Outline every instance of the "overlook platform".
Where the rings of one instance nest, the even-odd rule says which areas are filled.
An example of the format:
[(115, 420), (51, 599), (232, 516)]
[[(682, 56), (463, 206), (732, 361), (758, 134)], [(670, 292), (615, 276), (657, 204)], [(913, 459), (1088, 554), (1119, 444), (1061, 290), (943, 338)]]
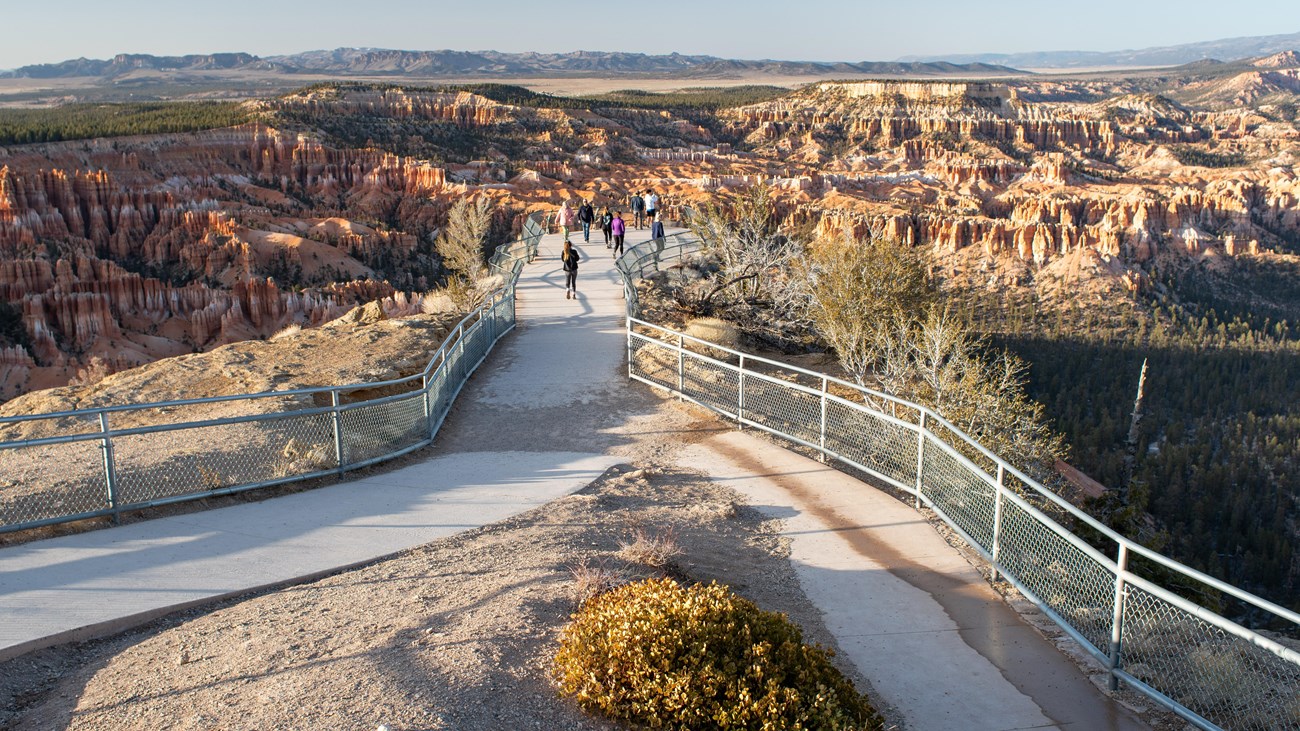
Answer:
[[(0, 550), (0, 659), (51, 644), (99, 636), (184, 608), (266, 587), (309, 579), (508, 517), (585, 486), (628, 456), (615, 426), (636, 416), (626, 395), (644, 386), (628, 382), (624, 370), (624, 310), (619, 275), (601, 244), (578, 245), (584, 255), (577, 301), (564, 299), (558, 235), (542, 241), (540, 261), (526, 267), (518, 286), (519, 328), (499, 345), (467, 387), (433, 446), (413, 456), (405, 466), (284, 497), (24, 544)], [(1069, 658), (1006, 605), (977, 571), (912, 508), (842, 473), (744, 432), (726, 432), (681, 448), (676, 461), (744, 494), (757, 509), (783, 522), (802, 590), (819, 609), (845, 655), (912, 729), (1147, 729), (1134, 714), (1102, 693)], [(645, 240), (646, 232), (630, 231), (629, 244)]]

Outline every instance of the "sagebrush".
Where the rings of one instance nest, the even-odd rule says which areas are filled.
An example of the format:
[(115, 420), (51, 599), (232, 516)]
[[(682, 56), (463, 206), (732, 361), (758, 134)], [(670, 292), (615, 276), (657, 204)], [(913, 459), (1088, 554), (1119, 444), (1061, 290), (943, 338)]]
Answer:
[(782, 614), (764, 611), (717, 583), (684, 587), (669, 579), (648, 579), (619, 587), (595, 597), (582, 606), (563, 633), (554, 663), (554, 674), (561, 691), (588, 710), (652, 728), (701, 729), (816, 730), (880, 729), (883, 725), (881, 717), (830, 662), (828, 651), (803, 643), (801, 630)]

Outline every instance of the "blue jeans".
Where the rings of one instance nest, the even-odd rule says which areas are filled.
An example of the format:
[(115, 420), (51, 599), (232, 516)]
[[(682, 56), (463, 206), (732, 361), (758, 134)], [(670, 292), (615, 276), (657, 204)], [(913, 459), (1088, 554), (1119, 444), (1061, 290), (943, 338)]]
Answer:
[(589, 242), (590, 235), (591, 223), (583, 221), (582, 224), (584, 239), (585, 242)]

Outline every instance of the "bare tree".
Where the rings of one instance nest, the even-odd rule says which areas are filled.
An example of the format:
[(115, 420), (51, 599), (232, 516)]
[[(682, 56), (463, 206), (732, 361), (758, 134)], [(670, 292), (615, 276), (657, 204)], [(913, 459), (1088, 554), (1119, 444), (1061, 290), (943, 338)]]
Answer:
[(701, 240), (706, 250), (717, 257), (720, 263), (720, 272), (713, 286), (701, 296), (701, 304), (708, 306), (720, 295), (726, 296), (735, 290), (741, 298), (746, 296), (774, 301), (782, 299), (781, 289), (789, 274), (791, 265), (805, 254), (802, 242), (784, 232), (778, 222), (770, 189), (758, 185), (741, 195), (728, 208), (709, 203), (691, 217), (690, 228)]
[(492, 217), (489, 198), (480, 197), (473, 201), (463, 198), (457, 201), (450, 210), (447, 224), (439, 235), (435, 247), (442, 258), (445, 267), (451, 271), (447, 285), (447, 292), (460, 307), (469, 309), (477, 305), (481, 295), (478, 291), (477, 282), (486, 272), (483, 248), (491, 227)]

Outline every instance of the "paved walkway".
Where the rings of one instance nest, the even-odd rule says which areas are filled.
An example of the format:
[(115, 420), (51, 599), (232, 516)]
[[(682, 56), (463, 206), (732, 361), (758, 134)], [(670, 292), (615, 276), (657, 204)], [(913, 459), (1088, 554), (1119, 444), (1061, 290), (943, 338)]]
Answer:
[[(648, 407), (643, 388), (625, 379), (622, 286), (602, 244), (584, 245), (578, 300), (564, 299), (558, 236), (547, 236), (538, 262), (525, 268), (519, 291), (519, 329), (498, 346), (457, 402), (426, 462), (292, 496), (0, 549), (0, 658), (61, 641), (104, 634), (181, 608), (261, 587), (310, 577), (380, 557), (466, 529), (497, 521), (583, 487), (623, 457), (627, 426)], [(783, 520), (801, 585), (846, 654), (882, 697), (903, 715), (909, 729), (1140, 729), (1146, 726), (1098, 691), (1075, 666), (1005, 605), (975, 570), (909, 507), (855, 480), (746, 433), (728, 432), (684, 449), (679, 462), (743, 493), (760, 509)], [(634, 230), (629, 244), (647, 238)]]

